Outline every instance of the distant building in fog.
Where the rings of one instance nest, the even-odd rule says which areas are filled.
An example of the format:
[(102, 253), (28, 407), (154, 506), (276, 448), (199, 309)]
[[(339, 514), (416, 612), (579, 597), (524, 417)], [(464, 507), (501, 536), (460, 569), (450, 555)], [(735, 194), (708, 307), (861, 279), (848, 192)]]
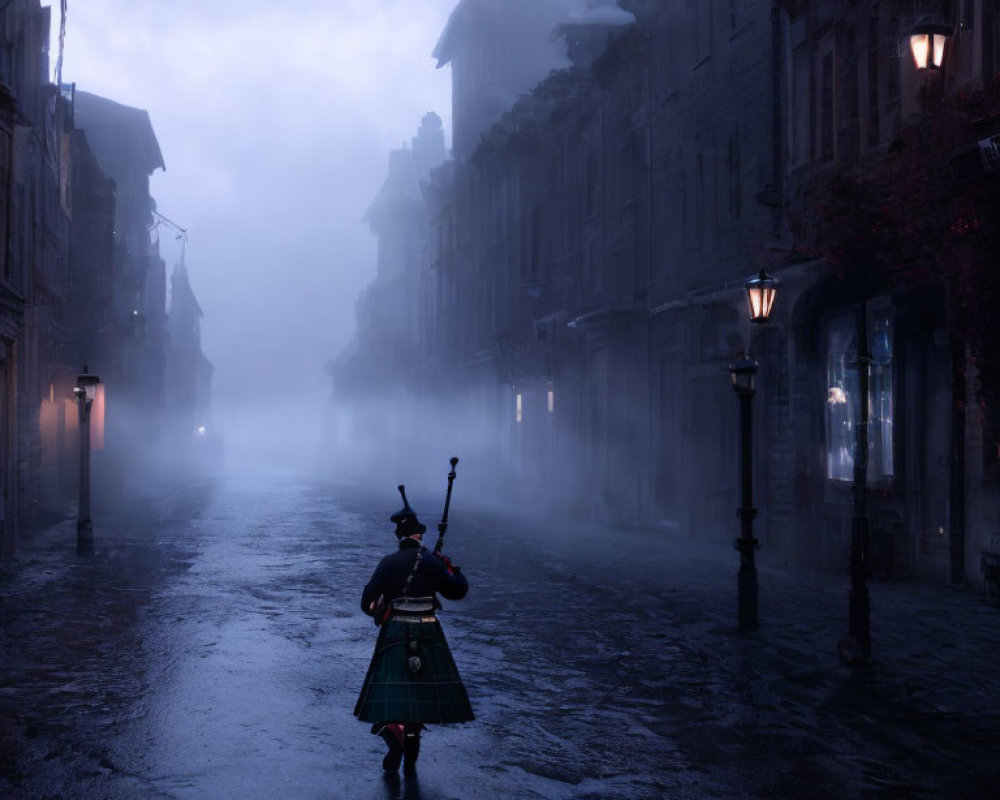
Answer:
[(93, 341), (94, 357), (88, 356), (88, 365), (104, 382), (106, 389), (107, 443), (100, 475), (108, 478), (106, 489), (113, 493), (123, 489), (136, 464), (146, 461), (159, 445), (164, 411), (164, 377), (166, 350), (166, 267), (152, 236), (155, 205), (149, 191), (149, 178), (155, 170), (166, 168), (148, 113), (87, 92), (75, 92), (75, 126), (84, 132), (101, 171), (115, 183), (115, 217), (112, 265), (105, 284), (110, 294), (109, 315), (102, 320)]
[(452, 65), (453, 148), (456, 159), (465, 160), (475, 148), (480, 134), (510, 108), (518, 97), (532, 88), (551, 70), (566, 65), (561, 48), (549, 40), (554, 26), (573, 9), (581, 6), (581, 0), (459, 0), (433, 52), (438, 67)]
[(211, 414), (211, 385), (214, 368), (201, 349), (201, 321), (203, 313), (191, 287), (187, 268), (183, 256), (171, 275), (171, 284), (165, 378), (165, 445), (170, 455), (182, 463), (203, 456), (208, 442), (218, 442)]
[(429, 228), (421, 186), (428, 178), (431, 169), (446, 160), (442, 119), (432, 112), (425, 115), (410, 146), (390, 152), (387, 179), (363, 217), (378, 240), (376, 275), (356, 302), (357, 329), (353, 340), (330, 368), (333, 381), (331, 404), (333, 434), (340, 449), (358, 442), (361, 453), (370, 453), (376, 464), (394, 463), (403, 453), (411, 436), (416, 434), (415, 396), (409, 394), (414, 372), (423, 358), (422, 333), (425, 321), (432, 308), (428, 292), (433, 289), (426, 271)]
[[(147, 478), (146, 467), (156, 458), (164, 416), (167, 331), (165, 266), (153, 237), (155, 206), (149, 192), (149, 176), (165, 165), (147, 112), (49, 81), (48, 53), (52, 10), (36, 0), (0, 2), (0, 555), (12, 553), (23, 531), (74, 514), (78, 497), (79, 440), (78, 407), (73, 391), (79, 373), (86, 368), (101, 379), (92, 425), (94, 508), (98, 510)], [(206, 415), (211, 368), (197, 346), (178, 334), (178, 364), (188, 358), (189, 370), (178, 366), (180, 393), (190, 388), (177, 408), (197, 419)], [(175, 282), (179, 329), (201, 314), (184, 276)]]

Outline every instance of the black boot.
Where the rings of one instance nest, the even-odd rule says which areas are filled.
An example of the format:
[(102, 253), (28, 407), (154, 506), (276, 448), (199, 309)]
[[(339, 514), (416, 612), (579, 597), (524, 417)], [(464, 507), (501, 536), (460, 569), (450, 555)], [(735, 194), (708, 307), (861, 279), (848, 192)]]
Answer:
[(404, 772), (411, 774), (415, 772), (416, 766), (416, 762), (418, 758), (420, 749), (420, 736), (421, 726), (419, 725), (407, 725), (404, 730), (404, 736), (403, 751), (405, 759), (404, 766)]
[(388, 752), (383, 759), (382, 765), (384, 770), (394, 772), (398, 770), (404, 754), (404, 749), (397, 734), (387, 725), (381, 728), (378, 732), (388, 746)]

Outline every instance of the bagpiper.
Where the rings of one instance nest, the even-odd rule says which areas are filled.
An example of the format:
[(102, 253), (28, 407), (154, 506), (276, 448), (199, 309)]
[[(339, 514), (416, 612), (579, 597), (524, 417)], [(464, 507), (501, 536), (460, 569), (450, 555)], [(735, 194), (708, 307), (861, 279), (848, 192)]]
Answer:
[(362, 593), (361, 608), (380, 628), (374, 653), (353, 714), (361, 721), (372, 723), (371, 732), (383, 738), (389, 749), (382, 762), (383, 769), (393, 772), (404, 762), (404, 771), (413, 773), (419, 753), (421, 732), (426, 724), (459, 723), (474, 720), (473, 710), (436, 614), (441, 607), (437, 594), (449, 600), (461, 600), (468, 592), (468, 582), (461, 569), (440, 553), (457, 459), (452, 459), (446, 504), (437, 545), (432, 553), (422, 543), (426, 529), (409, 505), (403, 486), (398, 486), (404, 507), (390, 517), (400, 544), (396, 551), (382, 558)]

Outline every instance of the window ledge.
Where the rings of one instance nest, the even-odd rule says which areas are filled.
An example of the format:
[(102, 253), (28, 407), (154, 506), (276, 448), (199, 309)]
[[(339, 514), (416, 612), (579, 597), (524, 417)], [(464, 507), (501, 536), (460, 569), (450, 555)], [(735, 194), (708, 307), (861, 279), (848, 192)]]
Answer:
[(711, 53), (709, 53), (692, 65), (691, 70), (695, 71), (699, 69), (704, 65), (711, 60)]

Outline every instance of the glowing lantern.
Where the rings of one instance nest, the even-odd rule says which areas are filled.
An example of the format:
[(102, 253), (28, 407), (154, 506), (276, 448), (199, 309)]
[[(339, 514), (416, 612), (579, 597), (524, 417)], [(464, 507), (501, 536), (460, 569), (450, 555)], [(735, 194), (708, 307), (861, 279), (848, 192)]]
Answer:
[(940, 69), (943, 62), (945, 45), (952, 32), (950, 27), (931, 17), (923, 17), (913, 28), (910, 35), (910, 46), (917, 69)]
[(745, 285), (751, 316), (751, 321), (760, 323), (767, 322), (771, 313), (776, 295), (778, 282), (761, 270), (758, 276), (749, 280)]

